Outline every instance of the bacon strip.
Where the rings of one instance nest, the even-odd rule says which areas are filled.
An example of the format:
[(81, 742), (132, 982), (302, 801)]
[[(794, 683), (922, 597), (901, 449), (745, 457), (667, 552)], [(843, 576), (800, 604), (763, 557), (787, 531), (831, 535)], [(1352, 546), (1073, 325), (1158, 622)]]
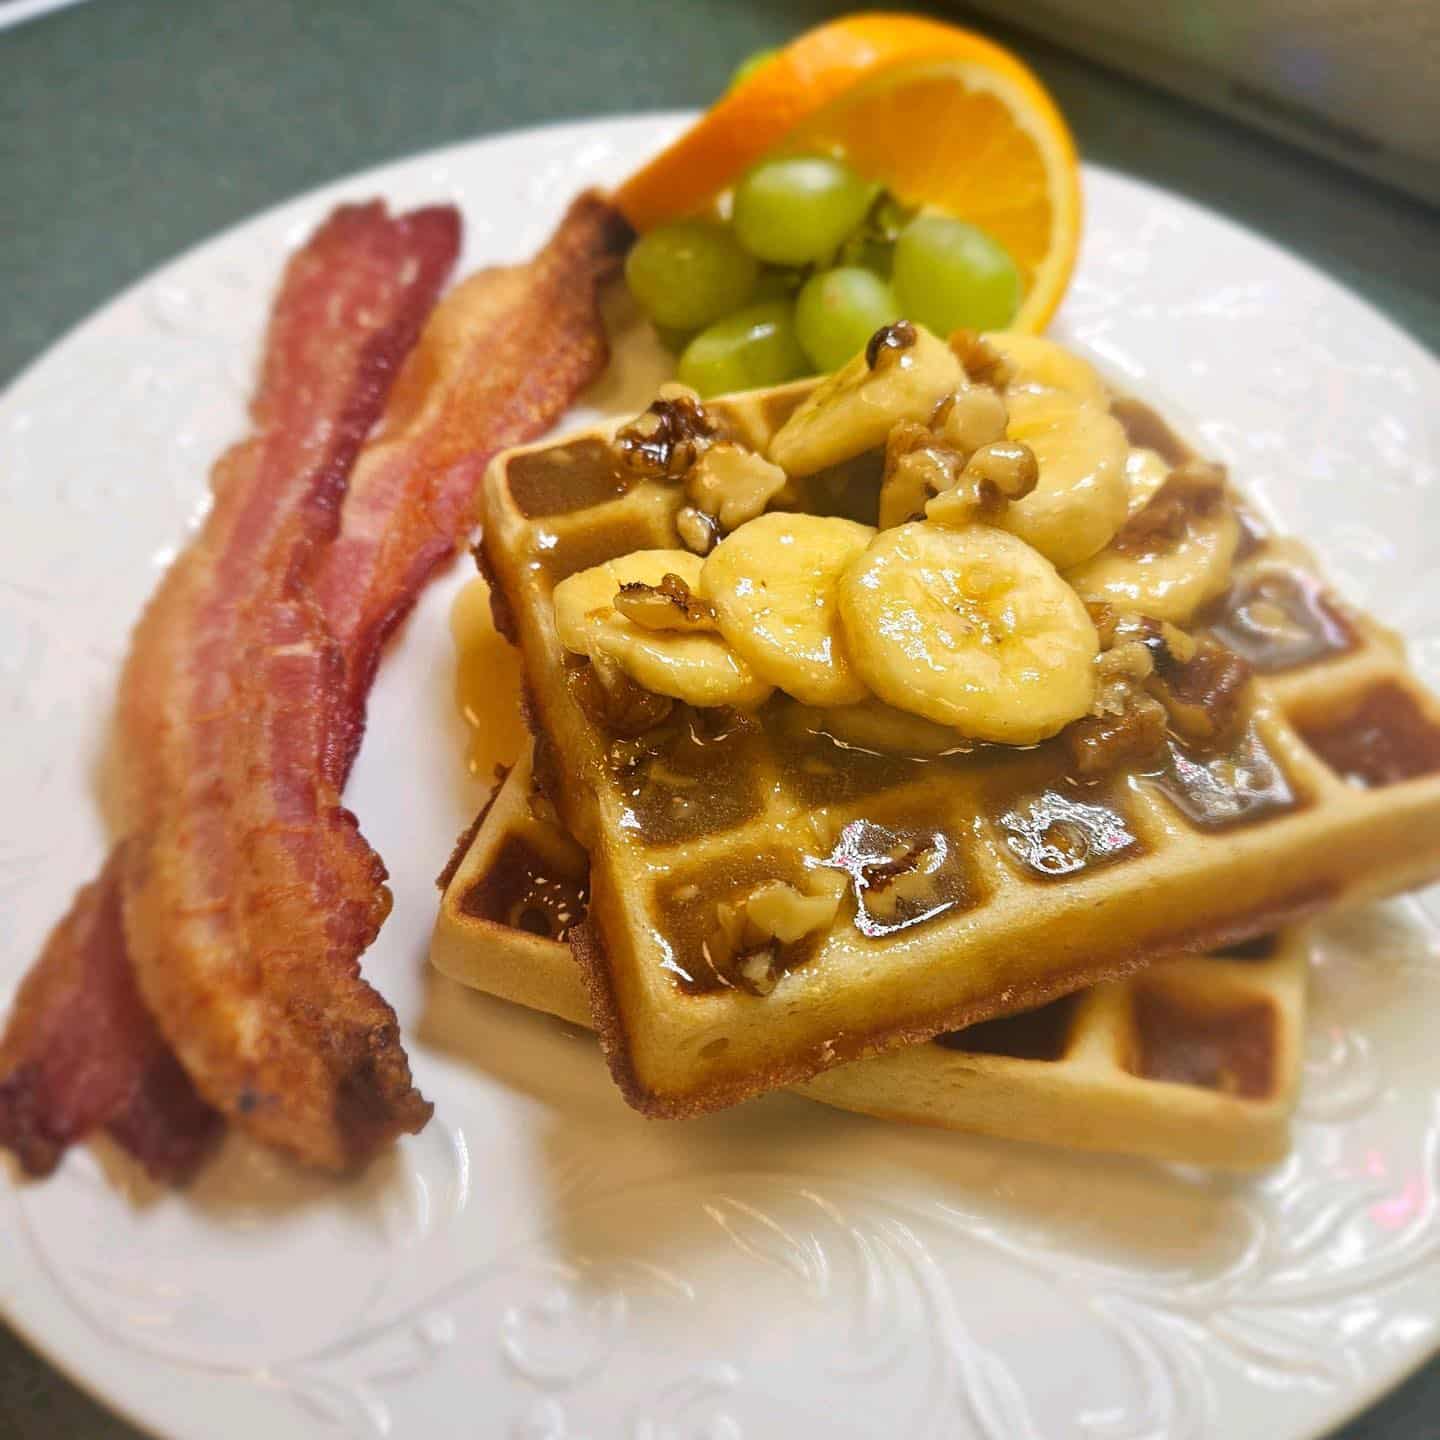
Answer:
[(412, 607), (425, 584), (453, 554), (474, 523), (474, 500), (486, 467), (498, 450), (536, 438), (557, 422), (583, 388), (602, 373), (609, 354), (598, 304), (601, 285), (616, 274), (633, 235), (625, 219), (600, 196), (589, 191), (575, 200), (543, 249), (526, 265), (479, 270), (443, 299), (398, 380), (382, 429), (357, 464), (343, 512), (341, 533), (326, 555), (315, 587), (332, 629), (347, 653), (344, 738), (335, 779), (343, 784), (363, 734), (365, 703), (384, 644)]
[[(429, 1110), (411, 1088), (392, 1013), (358, 978), (358, 958), (385, 916), (384, 870), (337, 799), (363, 732), (364, 705), (383, 643), (471, 525), (471, 498), (492, 453), (543, 433), (607, 359), (597, 300), (600, 283), (616, 270), (631, 234), (616, 212), (595, 196), (577, 200), (546, 248), (530, 265), (480, 272), (443, 302), (401, 374), (382, 429), (352, 475), (339, 538), (329, 544), (339, 464), (292, 516), (242, 502), (261, 485), (255, 447), (266, 438), (266, 399), (278, 390), (269, 373), (284, 349), (282, 318), (295, 264), (277, 307), (256, 416), (259, 437), (217, 466), (210, 556), (183, 560), (146, 617), (127, 678), (125, 716), (151, 839), (131, 848), (131, 932), (161, 933), (179, 917), (193, 974), (177, 983), (164, 963), (148, 967), (171, 1033), (219, 1040), (219, 1066), (203, 1069), (213, 1098), (251, 1130), (314, 1163), (340, 1167), (362, 1159), (395, 1132), (423, 1124)], [(197, 662), (190, 711), (196, 751), (226, 764), (190, 793), (209, 804), (167, 806), (166, 762), (145, 752), (166, 729), (167, 697), (150, 687), (185, 655), (185, 628), (165, 616), (199, 609), (198, 596), (217, 587), (214, 560), (242, 544), (272, 557), (244, 610), (242, 662), (224, 669), (223, 687)], [(158, 1173), (182, 1174), (193, 1134), (213, 1132), (213, 1117), (164, 1051), (110, 1128)], [(237, 919), (252, 947), (239, 955), (223, 939)], [(248, 1038), (252, 1048), (237, 1072), (229, 1046)], [(171, 904), (193, 885), (195, 904), (176, 912)]]
[[(191, 1169), (219, 1126), (136, 996), (121, 926), (121, 881), (147, 853), (167, 808), (169, 776), (151, 748), (170, 727), (178, 686), (194, 677), (208, 740), (221, 739), (215, 722), (238, 667), (235, 639), (253, 620), (262, 577), (280, 568), (290, 578), (301, 575), (315, 547), (333, 534), (350, 467), (453, 263), (459, 240), (459, 215), (445, 207), (391, 221), (378, 204), (340, 209), (292, 260), (274, 306), (254, 411), (256, 437), (224, 456), (215, 473), (216, 502), (203, 533), (167, 576), (134, 641), (126, 686), (132, 800), (137, 820), (153, 833), (117, 854), (56, 931), (24, 987), (0, 1052), (0, 1138), (37, 1174), (52, 1167), (64, 1146), (102, 1122), (160, 1178), (180, 1178)], [(188, 839), (223, 836), (217, 789), (198, 813)], [(52, 1082), (56, 1067), (69, 1074), (68, 1048), (88, 1057), (87, 1076), (63, 1095)], [(384, 871), (373, 858), (364, 875), (376, 926), (389, 901), (380, 886)], [(186, 629), (185, 606), (207, 613), (208, 624)], [(337, 691), (344, 667), (332, 662), (333, 689)], [(65, 1104), (70, 1093), (84, 1095), (85, 1105)]]
[(125, 869), (125, 925), (139, 989), (188, 1074), (206, 1100), (259, 1138), (316, 1164), (338, 1169), (362, 1162), (387, 1138), (423, 1127), (431, 1108), (413, 1089), (393, 1010), (360, 978), (358, 959), (389, 910), (383, 868), (324, 779), (333, 764), (335, 702), (345, 665), (307, 586), (322, 546), (334, 536), (351, 468), (459, 248), (458, 219), (451, 210), (429, 210), (391, 222), (377, 206), (341, 208), (289, 265), (274, 312), (253, 419), (256, 433), (217, 466), (215, 504), (203, 529), (167, 576), (137, 630), (121, 692), (121, 735), (139, 819)]
[[(134, 1148), (147, 1158), (147, 1166), (157, 1178), (176, 1181), (192, 1172), (219, 1132), (219, 1118), (199, 1100), (144, 1006), (131, 976), (120, 923), (120, 880), (124, 850), (118, 847), (98, 879), (81, 889), (21, 987), (0, 1054), (0, 1135), (30, 1174), (49, 1174), (69, 1144), (105, 1123), (134, 1131)], [(139, 1128), (157, 1096), (165, 1106), (165, 1144), (157, 1148)]]

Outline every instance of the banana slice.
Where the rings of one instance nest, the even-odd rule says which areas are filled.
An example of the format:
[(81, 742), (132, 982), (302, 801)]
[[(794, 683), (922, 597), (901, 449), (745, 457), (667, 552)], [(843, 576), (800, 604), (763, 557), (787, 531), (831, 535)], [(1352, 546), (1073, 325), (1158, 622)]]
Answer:
[(882, 532), (848, 567), (838, 589), (842, 621), (855, 669), (879, 699), (976, 739), (1021, 745), (1037, 743), (1088, 712), (1094, 696), (1094, 661), (1099, 648), (1095, 629), (1080, 599), (1044, 556), (1010, 533), (980, 524), (957, 530), (918, 521)]
[(1152, 499), (1170, 473), (1171, 466), (1158, 452), (1149, 447), (1137, 446), (1129, 451), (1125, 466), (1127, 486), (1127, 506), (1128, 516), (1134, 516)]
[(1122, 426), (1105, 410), (1062, 389), (1009, 390), (1005, 396), (1009, 412), (1007, 438), (1029, 445), (1039, 465), (1039, 483), (1031, 493), (1010, 505), (997, 523), (1035, 548), (1062, 570), (1077, 565), (1105, 547), (1127, 517), (1127, 484), (1125, 466), (1129, 446)]
[[(1240, 538), (1240, 525), (1232, 506), (1224, 498), (1203, 514), (1187, 510), (1178, 535), (1157, 540), (1153, 548), (1114, 544), (1064, 576), (1083, 599), (1108, 602), (1120, 609), (1136, 611), (1183, 627), (1203, 606), (1226, 590)], [(1155, 503), (1166, 504), (1163, 494)]]
[(858, 355), (823, 382), (783, 425), (771, 442), (770, 458), (792, 476), (806, 476), (883, 445), (892, 427), (902, 420), (926, 421), (940, 400), (965, 383), (961, 365), (948, 346), (922, 327), (914, 325), (914, 343), (899, 349), (879, 349), (873, 369), (865, 354)]
[(710, 554), (700, 570), (700, 592), (715, 609), (721, 634), (758, 675), (810, 706), (841, 705), (861, 700), (868, 692), (852, 667), (840, 628), (835, 595), (840, 573), (865, 548), (875, 533), (874, 528), (841, 518), (771, 512), (741, 525)]
[(1104, 409), (1108, 409), (1109, 397), (1105, 384), (1096, 370), (1086, 361), (1054, 342), (1037, 336), (1007, 331), (984, 332), (981, 338), (1002, 356), (1012, 371), (1011, 389), (1034, 388), (1059, 389)]
[(657, 587), (667, 574), (677, 574), (693, 592), (698, 592), (702, 560), (685, 550), (638, 551), (569, 576), (554, 588), (555, 625), (562, 645), (572, 652), (610, 659), (642, 688), (701, 708), (725, 706), (753, 708), (769, 697), (773, 689), (734, 651), (719, 633), (652, 629), (632, 621), (617, 611), (613, 602), (622, 585), (637, 582)]
[(862, 750), (925, 759), (962, 752), (970, 748), (970, 743), (955, 730), (886, 704), (872, 696), (857, 703), (827, 708), (793, 707), (787, 719), (796, 729), (826, 735), (843, 745)]

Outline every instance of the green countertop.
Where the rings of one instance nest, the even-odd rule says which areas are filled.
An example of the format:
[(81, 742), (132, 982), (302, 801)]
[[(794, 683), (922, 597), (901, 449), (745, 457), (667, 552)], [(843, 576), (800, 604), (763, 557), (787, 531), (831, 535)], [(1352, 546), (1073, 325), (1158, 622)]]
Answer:
[[(466, 137), (570, 116), (693, 105), (721, 91), (736, 60), (846, 7), (807, 0), (437, 0), (94, 0), (0, 31), (0, 249), (6, 320), (0, 328), (0, 385), (112, 293), (184, 248), (280, 199), (359, 168)], [(1440, 214), (1189, 106), (1013, 33), (1000, 34), (1030, 60), (1058, 97), (1088, 157), (1169, 187), (1264, 232), (1361, 293), (1433, 350), (1440, 349)], [(110, 1417), (5, 1332), (0, 1334), (0, 1435), (9, 1440), (127, 1440), (136, 1432)], [(1435, 1363), (1342, 1433), (1346, 1440), (1436, 1440), (1440, 1435), (1440, 1362)]]

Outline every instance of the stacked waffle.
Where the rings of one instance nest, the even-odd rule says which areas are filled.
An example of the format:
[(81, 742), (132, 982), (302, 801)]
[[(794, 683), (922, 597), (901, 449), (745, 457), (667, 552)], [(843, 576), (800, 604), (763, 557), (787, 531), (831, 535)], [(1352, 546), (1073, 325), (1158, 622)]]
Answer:
[(932, 1124), (1220, 1164), (1259, 1164), (1281, 1153), (1297, 1076), (1304, 942), (1290, 926), (1319, 909), (1417, 885), (1440, 871), (1440, 720), (1391, 636), (1329, 595), (1300, 548), (1264, 533), (1216, 467), (1202, 465), (1149, 410), (1112, 397), (1089, 367), (1049, 343), (1009, 337), (951, 342), (895, 326), (830, 380), (708, 402), (667, 394), (642, 419), (499, 456), (485, 483), (483, 555), (501, 624), (522, 649), (536, 753), (512, 773), (448, 876), (433, 954), (438, 967), (476, 987), (595, 1026), (626, 1099), (651, 1115), (690, 1115), (784, 1085), (845, 1108)]

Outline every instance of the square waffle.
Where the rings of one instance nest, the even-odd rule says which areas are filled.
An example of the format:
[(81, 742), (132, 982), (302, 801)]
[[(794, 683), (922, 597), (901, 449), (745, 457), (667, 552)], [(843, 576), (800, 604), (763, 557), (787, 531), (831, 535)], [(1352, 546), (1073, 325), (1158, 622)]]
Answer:
[[(1024, 1014), (987, 1022), (866, 1061), (835, 1068), (798, 1087), (799, 1093), (846, 1110), (951, 1129), (1212, 1166), (1245, 1167), (1271, 1163), (1284, 1155), (1300, 1069), (1306, 964), (1303, 935), (1290, 930), (1219, 954), (1171, 960), (1127, 980), (1105, 983)], [(592, 1011), (581, 972), (564, 940), (584, 916), (588, 881), (586, 854), (553, 820), (549, 802), (534, 789), (528, 752), (507, 776), (448, 874), (430, 953), (436, 968), (469, 986), (588, 1027)]]
[[(588, 919), (571, 933), (612, 1070), (630, 1102), (651, 1115), (695, 1114), (829, 1069), (1123, 976), (1162, 956), (1225, 949), (1334, 903), (1365, 900), (1422, 884), (1440, 873), (1440, 709), (1407, 668), (1398, 640), (1327, 593), (1301, 548), (1251, 527), (1228, 594), (1209, 611), (1209, 629), (1254, 666), (1233, 744), (1209, 754), (1171, 738), (1160, 758), (1076, 790), (1066, 749), (1056, 741), (1024, 749), (988, 745), (937, 760), (878, 753), (834, 740), (781, 694), (749, 717), (680, 708), (639, 742), (623, 739), (586, 705), (586, 664), (563, 650), (554, 627), (552, 590), (563, 577), (641, 548), (676, 548), (683, 487), (634, 475), (618, 462), (611, 425), (495, 458), (484, 485), (482, 561), (494, 584), (498, 624), (522, 649), (540, 784), (590, 859)], [(762, 994), (711, 964), (706, 948), (718, 902), (739, 901), (772, 879), (803, 885), (818, 867), (844, 870), (851, 893), (829, 928), (777, 951), (778, 982)], [(800, 509), (874, 520), (882, 458), (875, 451), (802, 483)], [(721, 433), (761, 451), (811, 388), (806, 382), (706, 404)], [(1188, 452), (1143, 405), (1113, 404), (1133, 443), (1169, 448), (1172, 465)], [(893, 903), (877, 878), (897, 855), (922, 855), (925, 886)]]

